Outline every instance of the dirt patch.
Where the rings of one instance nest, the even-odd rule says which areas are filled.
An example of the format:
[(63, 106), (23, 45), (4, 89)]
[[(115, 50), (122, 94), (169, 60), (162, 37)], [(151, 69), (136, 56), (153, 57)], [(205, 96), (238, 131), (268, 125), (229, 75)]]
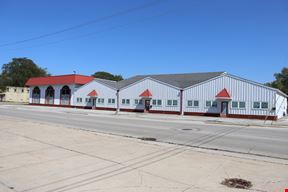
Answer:
[(225, 180), (221, 182), (221, 184), (231, 188), (246, 189), (248, 189), (252, 187), (252, 185), (253, 187), (252, 182), (242, 179), (236, 178), (228, 178), (230, 179), (225, 179)]

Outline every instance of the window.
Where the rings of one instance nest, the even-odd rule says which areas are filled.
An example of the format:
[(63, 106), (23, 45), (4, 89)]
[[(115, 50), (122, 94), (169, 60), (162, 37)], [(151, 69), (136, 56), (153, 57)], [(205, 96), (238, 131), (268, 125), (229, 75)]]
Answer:
[(212, 102), (210, 101), (206, 101), (206, 107), (211, 107), (212, 106)]
[(178, 105), (178, 101), (177, 100), (173, 100), (173, 106), (177, 106)]
[(87, 97), (85, 100), (85, 101), (87, 104), (89, 100), (88, 99)]
[(122, 104), (127, 105), (131, 104), (130, 103), (130, 99), (122, 99)]
[(14, 89), (14, 92), (18, 91), (16, 90), (18, 89)]
[(104, 104), (104, 98), (98, 98), (98, 103), (100, 104)]
[(85, 99), (86, 103), (90, 103), (91, 102), (91, 98), (87, 98)]
[(199, 107), (199, 101), (197, 100), (188, 100), (187, 102), (187, 106), (190, 107)]
[(134, 103), (136, 104), (134, 105), (138, 105), (139, 101), (138, 99), (135, 99)]
[(232, 108), (239, 109), (245, 109), (246, 105), (246, 103), (242, 101), (238, 102), (239, 101), (232, 101)]
[(256, 109), (260, 109), (260, 102), (253, 102), (253, 108)]
[(244, 102), (239, 102), (239, 108), (243, 108), (242, 109), (246, 107), (246, 103)]
[(176, 100), (168, 100), (167, 103), (168, 106), (177, 106), (178, 105), (178, 101)]
[(238, 108), (238, 102), (237, 101), (233, 101), (232, 104), (232, 108)]
[(261, 108), (264, 109), (268, 109), (268, 102), (261, 102)]
[(115, 99), (113, 98), (109, 98), (108, 100), (108, 104), (115, 104)]
[(155, 106), (161, 106), (162, 104), (162, 100), (157, 99), (153, 99), (152, 101), (152, 105)]
[(24, 90), (24, 89), (22, 89), (21, 91), (23, 94)]
[(78, 97), (77, 100), (78, 103), (82, 103), (82, 98)]
[(268, 109), (269, 105), (268, 102), (253, 102), (253, 108), (256, 109)]
[(217, 104), (218, 106), (217, 101), (206, 101), (206, 106), (207, 108), (212, 107), (217, 108)]

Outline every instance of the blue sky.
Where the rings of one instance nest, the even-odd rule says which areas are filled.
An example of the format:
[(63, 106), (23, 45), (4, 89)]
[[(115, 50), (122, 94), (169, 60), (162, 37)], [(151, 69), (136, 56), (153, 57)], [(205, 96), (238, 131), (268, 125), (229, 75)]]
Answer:
[[(72, 0), (42, 0), (0, 0), (0, 65), (7, 63), (14, 57), (26, 57), (31, 59), (40, 66), (46, 68), (54, 75), (69, 74), (75, 71), (80, 74), (89, 75), (97, 71), (106, 71), (128, 77), (138, 74), (181, 73), (213, 71), (225, 71), (246, 78), (263, 83), (274, 80), (273, 74), (288, 66), (288, 0), (166, 0)], [(17, 44), (15, 42), (51, 33), (97, 19), (100, 20), (85, 26), (44, 38)], [(154, 4), (141, 9), (133, 9), (153, 2)], [(132, 9), (124, 14), (114, 14)], [(105, 19), (98, 19), (106, 16), (110, 16)]]

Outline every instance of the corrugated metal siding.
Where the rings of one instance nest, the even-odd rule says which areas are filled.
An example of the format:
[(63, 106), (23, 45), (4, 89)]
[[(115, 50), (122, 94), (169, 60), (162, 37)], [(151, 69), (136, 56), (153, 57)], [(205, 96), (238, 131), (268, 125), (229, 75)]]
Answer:
[(280, 118), (284, 116), (285, 115), (287, 115), (287, 98), (284, 97), (278, 94), (276, 94), (276, 113), (278, 118)]
[[(104, 98), (104, 104), (101, 103), (101, 104), (96, 101), (96, 107), (111, 108), (116, 108), (117, 106), (117, 91), (106, 86), (102, 84), (95, 81), (93, 81), (77, 89), (74, 94), (73, 101), (74, 105), (79, 106), (84, 106), (82, 107), (88, 106), (92, 106), (92, 102), (88, 103), (85, 101), (86, 99), (91, 97), (87, 96), (91, 91), (96, 90), (97, 94), (98, 94), (98, 98)], [(108, 104), (108, 98), (115, 99), (115, 104)], [(82, 102), (80, 103), (78, 102), (77, 104), (77, 98), (82, 98)]]
[[(122, 90), (120, 90), (119, 95), (120, 108), (127, 109), (144, 109), (144, 105), (135, 105), (134, 100), (137, 99), (142, 99), (138, 96), (147, 89), (152, 93), (152, 99), (161, 99), (162, 101), (162, 106), (153, 106), (151, 110), (170, 111), (180, 111), (180, 90), (177, 89), (158, 82), (150, 79), (144, 79), (144, 80), (137, 83)], [(170, 100), (176, 100), (178, 101), (178, 105), (174, 107), (172, 106), (167, 106), (167, 102), (168, 98)], [(130, 99), (130, 104), (128, 105), (123, 105), (122, 103), (122, 99)]]
[[(189, 112), (220, 113), (221, 105), (219, 101), (217, 108), (206, 108), (205, 105), (206, 100), (215, 100), (215, 96), (223, 89), (226, 88), (232, 97), (232, 101), (246, 101), (246, 109), (233, 109), (231, 105), (231, 100), (229, 103), (229, 113), (232, 114), (260, 115), (274, 115), (274, 113), (270, 113), (271, 108), (275, 106), (275, 91), (243, 81), (241, 80), (226, 76), (223, 76), (205, 83), (188, 89), (183, 91), (184, 109), (185, 112)], [(253, 109), (253, 101), (268, 102), (269, 104), (269, 110), (261, 109)], [(187, 100), (199, 100), (199, 108), (187, 107)]]

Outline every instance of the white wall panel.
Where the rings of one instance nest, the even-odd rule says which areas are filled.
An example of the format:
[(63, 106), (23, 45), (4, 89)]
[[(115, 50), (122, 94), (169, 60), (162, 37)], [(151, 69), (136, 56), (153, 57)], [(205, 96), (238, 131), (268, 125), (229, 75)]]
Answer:
[(285, 115), (287, 115), (287, 98), (284, 97), (278, 94), (276, 94), (276, 113), (278, 118), (280, 118), (284, 116)]
[[(144, 105), (140, 106), (136, 106), (134, 103), (135, 98), (136, 99), (140, 99), (142, 98), (138, 96), (147, 89), (152, 93), (152, 99), (161, 99), (162, 101), (162, 106), (153, 106), (151, 110), (170, 111), (180, 111), (180, 90), (170, 86), (161, 83), (148, 78), (145, 79), (134, 84), (121, 90), (120, 90), (119, 94), (120, 108), (127, 109), (144, 109)], [(167, 106), (167, 101), (168, 99), (172, 100), (176, 100), (178, 101), (178, 105), (173, 107), (174, 106)], [(122, 99), (130, 99), (130, 105), (123, 105), (122, 103)]]
[[(97, 94), (98, 94), (98, 98), (104, 98), (104, 104), (99, 104), (96, 100), (96, 107), (111, 108), (116, 108), (117, 106), (117, 91), (94, 80), (94, 81), (91, 82), (77, 89), (74, 94), (73, 101), (74, 105), (79, 106), (84, 106), (82, 107), (88, 106), (88, 107), (92, 106), (92, 102), (88, 103), (85, 101), (86, 99), (91, 97), (87, 96), (91, 91), (96, 90)], [(108, 104), (108, 98), (115, 99), (115, 104)], [(77, 98), (82, 98), (82, 103), (77, 102)]]
[[(272, 114), (270, 111), (275, 105), (275, 91), (269, 89), (261, 86), (250, 83), (249, 82), (227, 76), (223, 76), (207, 82), (190, 88), (184, 91), (183, 95), (184, 105), (184, 111), (187, 112), (216, 113), (220, 113), (221, 107), (220, 101), (218, 101), (218, 108), (206, 108), (205, 105), (206, 100), (216, 100), (215, 96), (223, 89), (226, 88), (232, 97), (232, 101), (245, 101), (246, 105), (246, 109), (233, 109), (230, 100), (229, 105), (229, 113), (232, 114), (258, 115), (274, 115), (274, 111)], [(253, 101), (268, 102), (269, 104), (269, 109), (253, 109)], [(199, 100), (200, 104), (199, 108), (192, 108), (187, 107), (187, 100)]]

